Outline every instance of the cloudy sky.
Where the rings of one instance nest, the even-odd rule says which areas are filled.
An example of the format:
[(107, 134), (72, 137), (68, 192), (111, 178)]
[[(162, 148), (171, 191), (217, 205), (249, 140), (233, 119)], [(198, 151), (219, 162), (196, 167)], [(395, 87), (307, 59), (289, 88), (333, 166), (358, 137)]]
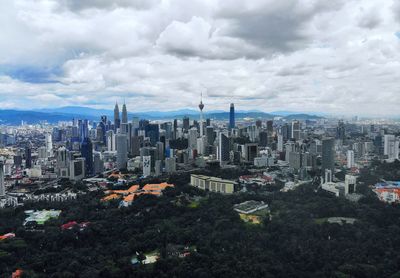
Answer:
[(310, 0), (135, 0), (56, 0), (16, 0), (0, 2), (0, 108), (19, 108), (23, 109), (77, 105), (111, 109), (114, 102), (125, 99), (130, 111), (167, 110), (196, 107), (203, 91), (206, 110), (227, 109), (232, 101), (238, 109), (255, 109), (267, 112), (281, 110), (309, 112), (324, 112), (336, 114), (383, 115), (399, 114), (400, 90), (400, 1), (392, 0), (334, 0), (330, 1)]

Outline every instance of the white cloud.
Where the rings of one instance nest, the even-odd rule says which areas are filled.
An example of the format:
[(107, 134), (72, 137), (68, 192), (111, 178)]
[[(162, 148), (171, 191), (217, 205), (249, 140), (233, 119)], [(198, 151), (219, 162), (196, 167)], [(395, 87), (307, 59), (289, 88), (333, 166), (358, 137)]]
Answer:
[(399, 6), (396, 1), (386, 1), (378, 5), (373, 1), (278, 1), (267, 0), (253, 1), (223, 0), (192, 1), (180, 0), (126, 1), (20, 0), (1, 2), (0, 35), (0, 98), (5, 107), (27, 108), (48, 106), (83, 105), (111, 108), (115, 99), (121, 100), (125, 98), (131, 111), (197, 107), (200, 91), (206, 91), (205, 97), (206, 109), (225, 109), (234, 101), (239, 109), (317, 111), (337, 113), (380, 114), (394, 114), (399, 101), (397, 73), (400, 69), (400, 38), (394, 34), (400, 31)]

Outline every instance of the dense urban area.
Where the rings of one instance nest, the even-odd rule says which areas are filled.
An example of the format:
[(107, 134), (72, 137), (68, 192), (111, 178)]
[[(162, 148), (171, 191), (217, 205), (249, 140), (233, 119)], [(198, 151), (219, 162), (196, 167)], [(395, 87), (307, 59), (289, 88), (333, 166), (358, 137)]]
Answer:
[(0, 277), (265, 277), (400, 277), (400, 209), (398, 205), (400, 197), (399, 122), (389, 120), (354, 118), (339, 119), (305, 115), (277, 116), (270, 118), (237, 117), (232, 103), (227, 119), (207, 118), (201, 100), (198, 115), (168, 120), (149, 120), (129, 117), (124, 103), (121, 114), (116, 103), (113, 116), (101, 115), (97, 121), (76, 118), (56, 124), (31, 124), (22, 122), (20, 126), (1, 126), (0, 145)]

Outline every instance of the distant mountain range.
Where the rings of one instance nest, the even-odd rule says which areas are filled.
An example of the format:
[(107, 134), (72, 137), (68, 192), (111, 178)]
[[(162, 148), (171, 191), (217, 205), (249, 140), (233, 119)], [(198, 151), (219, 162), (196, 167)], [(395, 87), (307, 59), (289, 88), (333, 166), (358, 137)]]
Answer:
[[(0, 110), (0, 124), (13, 125), (18, 125), (23, 121), (30, 124), (38, 123), (42, 121), (46, 121), (50, 123), (56, 123), (60, 121), (68, 121), (74, 118), (93, 120), (99, 120), (101, 115), (105, 115), (111, 118), (113, 117), (113, 110), (97, 109), (87, 107), (73, 106), (69, 106), (65, 107), (50, 109), (28, 110)], [(154, 120), (181, 118), (187, 116), (192, 119), (199, 119), (199, 113), (197, 110), (185, 109), (180, 110), (168, 111), (153, 111), (133, 113), (128, 113), (129, 118), (136, 117)], [(242, 111), (240, 110), (235, 113), (237, 119), (251, 118), (256, 119), (272, 119), (279, 116), (289, 120), (295, 119), (302, 120), (323, 118), (321, 116), (305, 114), (295, 114), (288, 113), (284, 115), (277, 113), (267, 113), (259, 111)], [(229, 112), (218, 110), (204, 112), (204, 117), (219, 120), (229, 119)]]

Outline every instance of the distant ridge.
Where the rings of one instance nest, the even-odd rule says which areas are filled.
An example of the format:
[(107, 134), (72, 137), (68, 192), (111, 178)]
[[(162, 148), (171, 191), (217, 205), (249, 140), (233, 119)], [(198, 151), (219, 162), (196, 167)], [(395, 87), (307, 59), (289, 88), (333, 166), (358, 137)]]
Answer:
[[(23, 121), (30, 124), (35, 124), (44, 121), (51, 123), (56, 123), (60, 121), (69, 121), (76, 118), (98, 121), (101, 115), (107, 115), (111, 119), (113, 116), (113, 110), (98, 109), (76, 106), (69, 106), (60, 108), (33, 110), (14, 110), (10, 109), (6, 110), (0, 110), (0, 124), (13, 125), (18, 125)], [(166, 111), (154, 111), (133, 113), (129, 113), (130, 118), (135, 117), (144, 118), (152, 120), (158, 120), (188, 117), (192, 119), (199, 119), (199, 113), (197, 110), (187, 109), (180, 109), (182, 110)], [(272, 119), (280, 115), (252, 110), (254, 111), (237, 111), (235, 115), (237, 119), (251, 118), (256, 119)], [(218, 110), (205, 113), (205, 117), (218, 120), (229, 119), (229, 112), (225, 112)], [(302, 120), (323, 118), (315, 115), (303, 114), (290, 114), (292, 115), (280, 116), (288, 120), (295, 119)]]

